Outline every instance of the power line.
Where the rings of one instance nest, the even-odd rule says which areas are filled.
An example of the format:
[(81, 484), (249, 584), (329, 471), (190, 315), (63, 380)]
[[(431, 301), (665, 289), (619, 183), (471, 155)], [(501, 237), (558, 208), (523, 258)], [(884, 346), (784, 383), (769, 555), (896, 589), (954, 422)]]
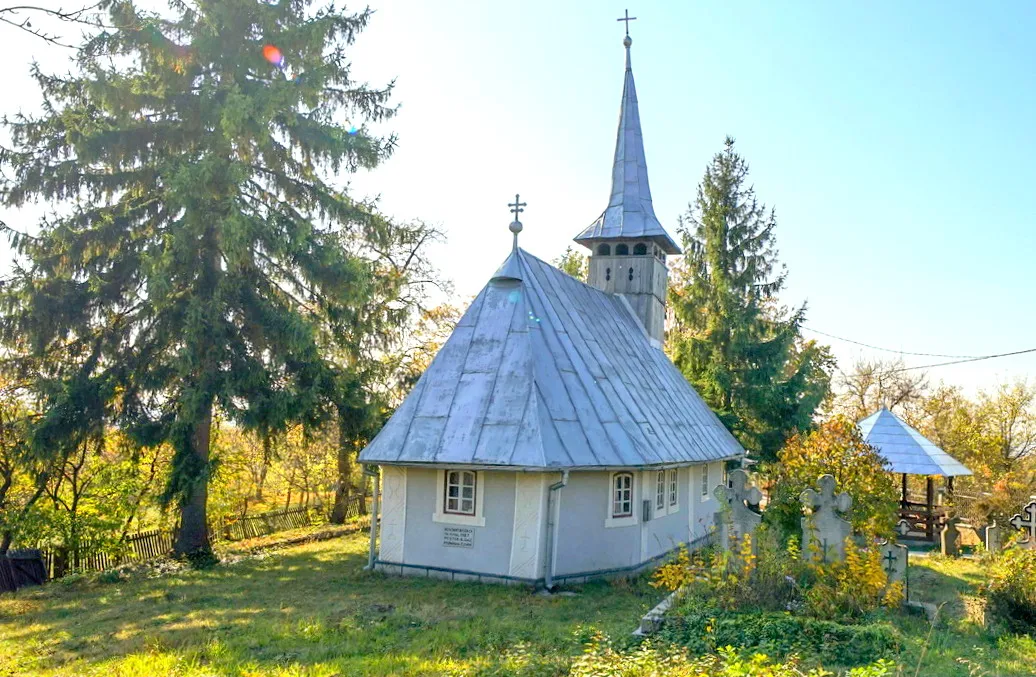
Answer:
[(903, 355), (957, 359), (963, 360), (986, 359), (991, 356), (961, 355), (956, 355), (906, 351), (880, 347), (824, 332), (804, 325), (802, 329), (831, 338), (875, 350), (893, 353)]
[(899, 368), (891, 370), (885, 373), (893, 373), (921, 369), (925, 369), (952, 365), (979, 361), (1031, 353), (1036, 353), (1036, 348), (1032, 348), (1023, 350), (991, 355), (975, 357), (947, 362), (933, 364)]
[(978, 356), (970, 355), (953, 355), (896, 350), (872, 345), (828, 333), (808, 327), (802, 326), (808, 331), (831, 338), (871, 349), (903, 355), (933, 357), (950, 358), (951, 361), (932, 364), (895, 368), (882, 373), (888, 374), (923, 369), (927, 369), (986, 360), (1032, 353), (1036, 353), (1036, 348), (1027, 349), (1003, 353)]

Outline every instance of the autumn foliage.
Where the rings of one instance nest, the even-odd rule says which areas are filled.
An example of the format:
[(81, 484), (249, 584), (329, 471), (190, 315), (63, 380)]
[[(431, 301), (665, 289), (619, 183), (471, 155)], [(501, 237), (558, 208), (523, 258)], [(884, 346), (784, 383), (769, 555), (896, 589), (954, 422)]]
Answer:
[(799, 533), (801, 510), (800, 497), (803, 491), (814, 486), (821, 475), (830, 474), (836, 479), (837, 492), (846, 492), (854, 499), (848, 518), (855, 530), (873, 536), (890, 536), (895, 525), (899, 493), (894, 479), (887, 469), (886, 461), (864, 440), (855, 424), (846, 417), (836, 416), (810, 432), (793, 436), (778, 454), (779, 462), (770, 467), (768, 472), (772, 485), (770, 503), (766, 512), (769, 523), (780, 525), (787, 535)]

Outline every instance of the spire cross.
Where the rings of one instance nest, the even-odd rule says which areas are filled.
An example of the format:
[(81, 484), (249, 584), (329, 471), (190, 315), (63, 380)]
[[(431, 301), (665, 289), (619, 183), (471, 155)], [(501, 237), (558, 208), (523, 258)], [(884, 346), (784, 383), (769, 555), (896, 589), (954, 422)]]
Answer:
[(523, 208), (528, 204), (524, 202), (520, 202), (519, 196), (516, 192), (515, 203), (508, 203), (511, 212), (515, 214), (514, 221), (510, 224), (509, 228), (513, 235), (513, 251), (517, 251), (518, 247), (518, 234), (522, 231), (523, 227), (519, 219), (519, 215), (525, 210)]
[(515, 221), (519, 221), (519, 214), (523, 212), (526, 205), (527, 207), (527, 203), (519, 201), (519, 194), (516, 193), (515, 202), (513, 203), (508, 203), (508, 206), (512, 208), (510, 210), (515, 216)]
[(625, 17), (616, 19), (619, 21), (625, 22), (626, 36), (629, 36), (629, 22), (637, 19), (637, 17), (629, 17), (628, 8), (625, 12)]

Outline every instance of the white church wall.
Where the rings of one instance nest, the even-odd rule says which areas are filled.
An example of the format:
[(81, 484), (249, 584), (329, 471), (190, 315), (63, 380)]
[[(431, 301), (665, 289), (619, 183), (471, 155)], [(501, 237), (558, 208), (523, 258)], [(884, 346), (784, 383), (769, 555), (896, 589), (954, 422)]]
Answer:
[(640, 563), (641, 541), (640, 512), (643, 493), (641, 481), (634, 481), (634, 508), (638, 523), (628, 526), (607, 527), (606, 523), (608, 518), (611, 492), (611, 474), (603, 471), (571, 472), (567, 486), (560, 491), (558, 530), (555, 576), (635, 566)]
[(404, 556), (407, 492), (407, 467), (385, 466), (382, 469), (382, 485), (379, 559), (395, 562), (404, 562)]
[(437, 469), (408, 467), (406, 476), (405, 549), (402, 560), (390, 560), (383, 549), (378, 559), (389, 562), (400, 561), (409, 565), (440, 568), (507, 576), (511, 569), (511, 549), (515, 515), (516, 480), (514, 472), (491, 471), (479, 472), (480, 482), (476, 490), (483, 493), (482, 508), (485, 525), (459, 525), (437, 522), (433, 518), (440, 495)]
[[(687, 496), (687, 477), (692, 470), (688, 468), (679, 468), (678, 473), (678, 505), (676, 510), (670, 510), (668, 506), (668, 474), (666, 478), (667, 487), (666, 508), (660, 512), (656, 511), (653, 503), (652, 518), (643, 524), (641, 543), (641, 561), (645, 561), (670, 551), (689, 540), (688, 519), (688, 498), (695, 498)], [(652, 471), (645, 473), (653, 483), (657, 474)]]
[(515, 505), (509, 570), (508, 575), (516, 578), (531, 579), (538, 579), (544, 576), (544, 568), (547, 510), (547, 494), (549, 485), (560, 478), (560, 474), (534, 473), (515, 473), (515, 488), (514, 495)]

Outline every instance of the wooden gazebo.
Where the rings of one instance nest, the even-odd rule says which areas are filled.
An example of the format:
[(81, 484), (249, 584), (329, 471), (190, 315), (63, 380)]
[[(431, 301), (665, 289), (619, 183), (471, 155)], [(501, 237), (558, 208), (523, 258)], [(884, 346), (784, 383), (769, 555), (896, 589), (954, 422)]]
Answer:
[[(886, 408), (882, 409), (857, 423), (865, 441), (888, 461), (891, 472), (902, 475), (902, 489), (900, 515), (906, 526), (905, 536), (914, 535), (932, 542), (936, 537), (936, 525), (945, 515), (945, 508), (935, 503), (934, 477), (944, 477), (947, 494), (953, 495), (953, 478), (972, 474), (969, 469), (926, 438)], [(925, 503), (911, 501), (908, 491), (908, 475), (922, 476), (926, 478)]]

